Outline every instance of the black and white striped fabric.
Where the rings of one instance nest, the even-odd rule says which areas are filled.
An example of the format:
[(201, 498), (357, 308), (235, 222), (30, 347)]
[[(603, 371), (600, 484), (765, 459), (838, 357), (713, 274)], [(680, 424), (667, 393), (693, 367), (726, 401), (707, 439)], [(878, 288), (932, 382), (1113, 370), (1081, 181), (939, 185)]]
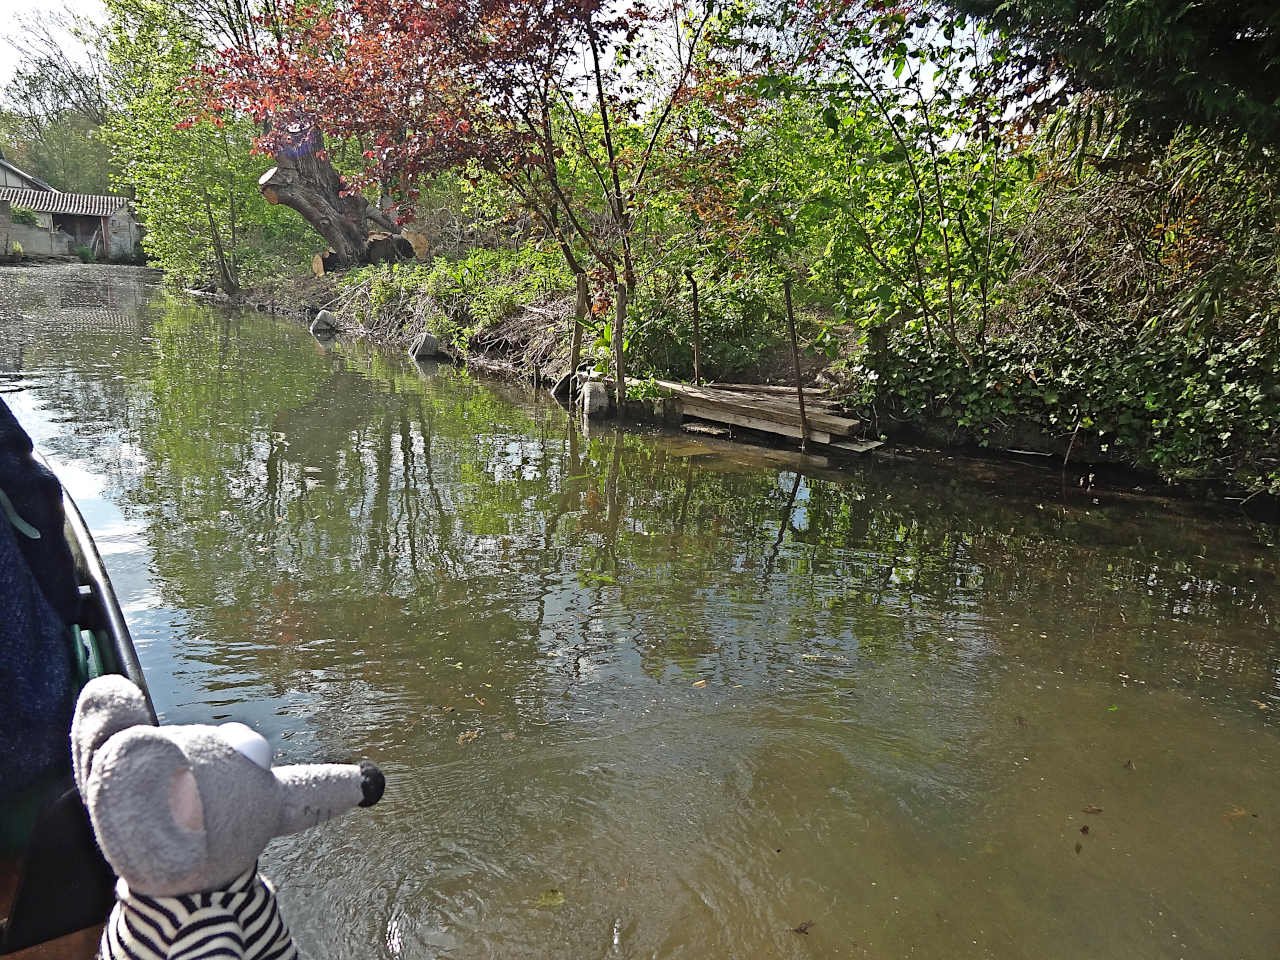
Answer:
[(99, 953), (101, 960), (296, 960), (298, 953), (278, 910), (274, 890), (259, 874), (255, 865), (222, 890), (171, 897), (152, 897), (132, 893), (122, 879), (117, 886), (117, 901), (104, 930)]

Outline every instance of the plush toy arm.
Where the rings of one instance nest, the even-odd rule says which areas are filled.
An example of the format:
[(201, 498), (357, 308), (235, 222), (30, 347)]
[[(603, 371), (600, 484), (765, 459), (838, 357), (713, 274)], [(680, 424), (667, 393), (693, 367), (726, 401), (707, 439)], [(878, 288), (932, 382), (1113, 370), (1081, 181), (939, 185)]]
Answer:
[(220, 907), (209, 907), (197, 911), (191, 915), (170, 944), (167, 955), (168, 960), (243, 960), (245, 953), (244, 934), (239, 920), (230, 910)]
[(282, 794), (280, 819), (276, 831), (277, 835), (297, 832), (340, 815), (357, 806), (370, 806), (381, 798), (385, 784), (384, 774), (373, 764), (366, 761), (358, 765), (346, 764), (305, 764), (273, 768)]

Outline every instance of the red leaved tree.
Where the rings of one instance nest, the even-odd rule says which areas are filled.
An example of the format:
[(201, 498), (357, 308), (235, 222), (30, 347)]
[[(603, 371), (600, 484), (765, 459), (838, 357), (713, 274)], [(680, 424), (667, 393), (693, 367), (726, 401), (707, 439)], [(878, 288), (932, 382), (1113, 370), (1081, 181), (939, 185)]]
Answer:
[[(598, 303), (614, 302), (614, 351), (619, 395), (624, 395), (623, 341), (627, 302), (637, 282), (632, 243), (637, 208), (672, 111), (686, 90), (702, 36), (714, 9), (711, 0), (667, 0), (662, 8), (620, 7), (608, 0), (342, 0), (325, 10), (296, 3), (284, 5), (273, 25), (272, 42), (230, 49), (196, 81), (205, 110), (246, 112), (265, 127), (259, 147), (283, 160), (262, 181), (264, 195), (299, 209), (319, 229), (343, 218), (341, 211), (303, 209), (314, 200), (305, 188), (306, 172), (292, 155), (323, 158), (323, 137), (361, 141), (368, 165), (345, 186), (349, 194), (373, 183), (397, 198), (402, 219), (410, 218), (419, 178), (475, 164), (498, 177), (558, 246), (579, 285), (579, 322), (585, 309), (588, 271), (596, 272), (605, 286)], [(329, 240), (347, 264), (362, 258)], [(579, 325), (575, 330), (574, 362), (576, 366)]]

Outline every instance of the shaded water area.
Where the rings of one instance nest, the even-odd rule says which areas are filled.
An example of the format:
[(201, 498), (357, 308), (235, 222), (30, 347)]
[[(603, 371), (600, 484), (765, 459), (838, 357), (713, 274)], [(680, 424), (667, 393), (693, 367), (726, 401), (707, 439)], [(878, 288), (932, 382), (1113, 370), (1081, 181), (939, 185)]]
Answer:
[(389, 774), (381, 805), (272, 846), (264, 859), (300, 945), (316, 957), (948, 957), (1276, 957), (1280, 935), (1280, 599), (1275, 531), (1165, 503), (1063, 499), (1051, 476), (1026, 473), (998, 483), (945, 461), (865, 460), (844, 473), (806, 472), (678, 435), (609, 429), (586, 437), (553, 402), (446, 367), (425, 369), (358, 344), (318, 345), (296, 324), (172, 299), (143, 271), (79, 267), (0, 270), (0, 387), (85, 509), (129, 618), (158, 708), (167, 723), (242, 718), (267, 735), (280, 762), (371, 757)]

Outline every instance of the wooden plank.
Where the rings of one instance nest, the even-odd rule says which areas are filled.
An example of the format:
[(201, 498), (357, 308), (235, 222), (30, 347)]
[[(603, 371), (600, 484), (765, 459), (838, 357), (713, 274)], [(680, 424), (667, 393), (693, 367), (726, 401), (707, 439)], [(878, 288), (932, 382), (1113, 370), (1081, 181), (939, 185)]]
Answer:
[(21, 881), (22, 871), (22, 862), (20, 857), (12, 856), (0, 857), (0, 918), (7, 918)]
[[(682, 407), (685, 415), (781, 435), (799, 439), (801, 435), (801, 430), (798, 424), (781, 423), (774, 420), (765, 419), (726, 409), (719, 405), (710, 405), (687, 399), (682, 399)], [(810, 429), (808, 438), (819, 443), (830, 444), (833, 436), (828, 432)]]
[[(791, 406), (780, 400), (751, 398), (744, 395), (713, 391), (682, 384), (659, 381), (659, 385), (667, 389), (683, 401), (692, 401), (704, 407), (722, 406), (726, 411), (760, 420), (771, 420), (797, 427), (797, 431), (794, 435), (798, 437), (800, 421), (798, 406)], [(844, 437), (861, 425), (860, 421), (824, 413), (815, 412), (809, 419), (812, 427), (820, 431)]]
[(728, 428), (714, 425), (710, 423), (694, 422), (683, 423), (682, 428), (685, 432), (703, 435), (728, 437), (730, 432)]
[[(791, 397), (795, 395), (796, 391), (794, 386), (763, 384), (717, 383), (711, 383), (702, 385), (707, 388), (730, 390), (735, 392), (756, 393)], [(803, 389), (807, 403), (812, 396), (816, 401), (826, 397), (826, 391), (807, 387)]]
[(103, 925), (100, 924), (6, 955), (6, 960), (90, 960), (96, 956), (100, 942)]
[[(770, 385), (724, 384), (703, 385), (702, 389), (721, 390), (751, 398), (774, 402), (790, 400), (796, 397), (796, 388)], [(838, 416), (843, 416), (844, 407), (841, 403), (833, 399), (825, 392), (806, 388), (804, 394), (806, 409), (813, 407)]]
[(829, 444), (832, 448), (848, 452), (861, 454), (877, 448), (883, 445), (883, 442), (878, 440), (866, 441), (858, 441), (846, 440)]
[[(789, 401), (796, 402), (796, 397), (794, 391), (788, 396), (781, 394), (729, 390), (721, 391), (717, 390), (718, 394), (731, 399), (739, 399), (761, 403), (785, 403)], [(837, 416), (845, 416), (843, 406), (835, 401), (823, 398), (806, 392), (805, 397), (806, 410), (813, 409), (817, 411)]]

